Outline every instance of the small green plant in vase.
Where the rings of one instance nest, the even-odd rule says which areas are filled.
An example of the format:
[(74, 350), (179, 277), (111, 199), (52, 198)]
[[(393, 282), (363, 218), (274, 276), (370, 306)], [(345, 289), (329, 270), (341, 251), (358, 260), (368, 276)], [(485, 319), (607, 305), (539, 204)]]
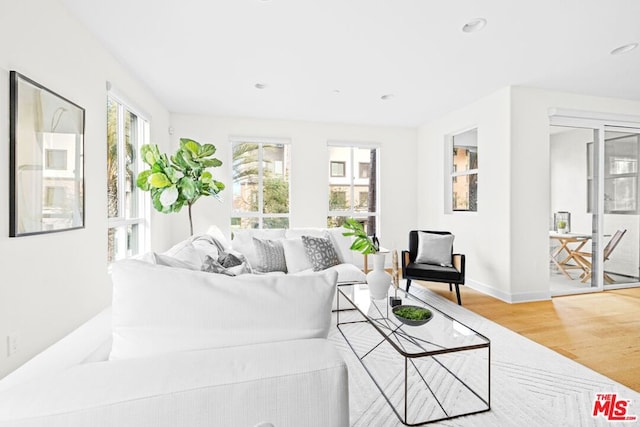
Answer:
[(371, 254), (375, 254), (379, 252), (379, 242), (375, 234), (371, 237), (367, 235), (361, 222), (360, 222), (353, 218), (348, 218), (343, 225), (343, 227), (351, 231), (343, 232), (343, 236), (354, 237), (354, 240), (350, 248), (352, 250), (358, 251), (365, 255)]
[(563, 233), (567, 232), (566, 231), (567, 222), (563, 220), (559, 220), (557, 224), (558, 232)]
[(372, 255), (374, 267), (372, 271), (368, 272), (366, 278), (367, 284), (369, 285), (370, 295), (372, 299), (386, 299), (389, 287), (391, 284), (391, 277), (384, 269), (384, 258), (385, 254), (380, 252), (380, 247), (379, 242), (375, 234), (372, 237), (367, 235), (362, 224), (354, 218), (348, 218), (342, 226), (350, 231), (343, 232), (344, 236), (355, 238), (354, 239), (350, 248), (352, 250), (358, 251), (364, 255)]

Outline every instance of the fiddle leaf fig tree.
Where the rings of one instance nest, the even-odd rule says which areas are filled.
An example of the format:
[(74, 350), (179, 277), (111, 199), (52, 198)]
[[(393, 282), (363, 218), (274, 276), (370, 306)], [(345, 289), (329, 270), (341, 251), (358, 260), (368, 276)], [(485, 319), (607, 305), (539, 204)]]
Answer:
[(137, 178), (137, 187), (144, 191), (150, 191), (153, 205), (156, 210), (163, 213), (179, 212), (185, 204), (188, 207), (191, 236), (193, 232), (192, 213), (191, 208), (200, 197), (211, 196), (220, 199), (219, 193), (225, 188), (224, 184), (213, 179), (212, 175), (207, 169), (221, 166), (222, 162), (213, 156), (217, 150), (213, 144), (202, 144), (187, 138), (180, 138), (180, 147), (172, 157), (168, 158), (166, 154), (160, 153), (157, 145), (146, 144), (141, 147), (142, 160), (151, 168), (141, 172)]

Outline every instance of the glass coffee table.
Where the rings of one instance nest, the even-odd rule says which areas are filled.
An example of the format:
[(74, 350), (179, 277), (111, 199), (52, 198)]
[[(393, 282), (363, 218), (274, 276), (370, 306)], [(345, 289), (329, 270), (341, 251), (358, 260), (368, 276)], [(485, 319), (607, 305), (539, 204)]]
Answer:
[(403, 305), (412, 305), (428, 308), (432, 313), (431, 321), (419, 326), (408, 326), (399, 321), (392, 312), (388, 298), (381, 300), (371, 300), (367, 284), (343, 284), (338, 286), (338, 293), (337, 328), (398, 418), (404, 425), (415, 426), (483, 412), (490, 410), (490, 340), (446, 314), (400, 289), (398, 293)]

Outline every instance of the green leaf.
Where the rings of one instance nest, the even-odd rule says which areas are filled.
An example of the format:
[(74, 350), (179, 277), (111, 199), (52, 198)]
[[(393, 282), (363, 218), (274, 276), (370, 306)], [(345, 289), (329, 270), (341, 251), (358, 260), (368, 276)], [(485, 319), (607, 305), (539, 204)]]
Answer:
[(179, 184), (178, 184), (181, 190), (183, 195), (186, 200), (190, 200), (194, 198), (197, 194), (197, 188), (195, 182), (190, 179), (186, 177), (180, 178)]
[(223, 163), (219, 159), (215, 158), (210, 158), (212, 159), (207, 159), (201, 160), (201, 165), (202, 163), (203, 167), (220, 167)]
[(163, 189), (160, 196), (160, 201), (165, 208), (171, 208), (178, 199), (179, 195), (179, 192), (176, 186), (172, 185)]
[(171, 182), (173, 184), (177, 183), (178, 179), (180, 178), (177, 173), (175, 169), (171, 166), (164, 167), (164, 171), (167, 176), (167, 177)]
[(216, 152), (216, 149), (214, 145), (210, 144), (204, 144), (202, 147), (201, 154), (200, 152), (200, 157), (208, 157), (212, 155)]
[(145, 144), (140, 147), (141, 156), (142, 160), (147, 164), (151, 166), (156, 163), (159, 157), (159, 150), (157, 145)]
[(148, 179), (149, 184), (153, 187), (158, 188), (163, 188), (171, 185), (172, 184), (168, 177), (163, 173), (162, 172), (158, 172), (150, 175)]
[(137, 187), (144, 191), (149, 191), (151, 187), (150, 186), (148, 182), (148, 179), (152, 172), (152, 170), (146, 170), (141, 172), (138, 176), (136, 181)]
[(201, 176), (200, 179), (203, 183), (208, 184), (212, 183), (213, 179), (212, 175), (210, 172), (206, 171), (204, 171)]
[(190, 152), (195, 156), (199, 155), (201, 151), (201, 145), (197, 142), (193, 140), (186, 138), (181, 138), (180, 141), (181, 148), (184, 150), (188, 150)]

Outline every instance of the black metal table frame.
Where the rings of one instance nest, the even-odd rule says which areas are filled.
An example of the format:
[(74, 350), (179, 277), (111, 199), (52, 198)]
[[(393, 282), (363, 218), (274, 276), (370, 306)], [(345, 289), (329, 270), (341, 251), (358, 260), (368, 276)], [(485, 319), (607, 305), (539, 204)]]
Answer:
[[(338, 295), (336, 301), (336, 325), (348, 345), (402, 424), (409, 426), (418, 426), (480, 413), (490, 411), (491, 369), (490, 359), (491, 361), (490, 340), (473, 329), (464, 326), (487, 341), (487, 343), (451, 349), (443, 348), (439, 350), (426, 350), (420, 342), (428, 342), (412, 335), (401, 329), (402, 324), (396, 324), (389, 321), (389, 304), (385, 303), (387, 313), (382, 313), (377, 305), (373, 305), (381, 316), (373, 319), (361, 312), (355, 303), (342, 291), (341, 287), (357, 285), (352, 282), (338, 285)], [(412, 358), (430, 357), (486, 405), (485, 409), (449, 416), (424, 377), (420, 373)], [(385, 342), (389, 342), (398, 353), (404, 357), (404, 418), (398, 411), (372, 373), (364, 362), (364, 358)], [(443, 354), (477, 349), (486, 348), (488, 353), (487, 358), (487, 371), (488, 375), (487, 396), (486, 400), (470, 387), (454, 373), (438, 360), (435, 356)], [(411, 424), (407, 422), (408, 410), (407, 394), (408, 390), (408, 366), (410, 362), (420, 376), (422, 381), (441, 409), (448, 416)], [(369, 323), (380, 333), (383, 339), (360, 358), (355, 349), (340, 326), (355, 323)], [(422, 349), (429, 354), (408, 354), (389, 337), (398, 334)], [(340, 311), (357, 310), (364, 320), (344, 322), (340, 323)], [(354, 308), (340, 309), (340, 293)], [(415, 300), (433, 309), (429, 304), (402, 290), (406, 298)], [(384, 322), (390, 331), (387, 335), (375, 322)], [(446, 314), (442, 313), (445, 317), (455, 320)], [(398, 345), (402, 345), (398, 339)]]

